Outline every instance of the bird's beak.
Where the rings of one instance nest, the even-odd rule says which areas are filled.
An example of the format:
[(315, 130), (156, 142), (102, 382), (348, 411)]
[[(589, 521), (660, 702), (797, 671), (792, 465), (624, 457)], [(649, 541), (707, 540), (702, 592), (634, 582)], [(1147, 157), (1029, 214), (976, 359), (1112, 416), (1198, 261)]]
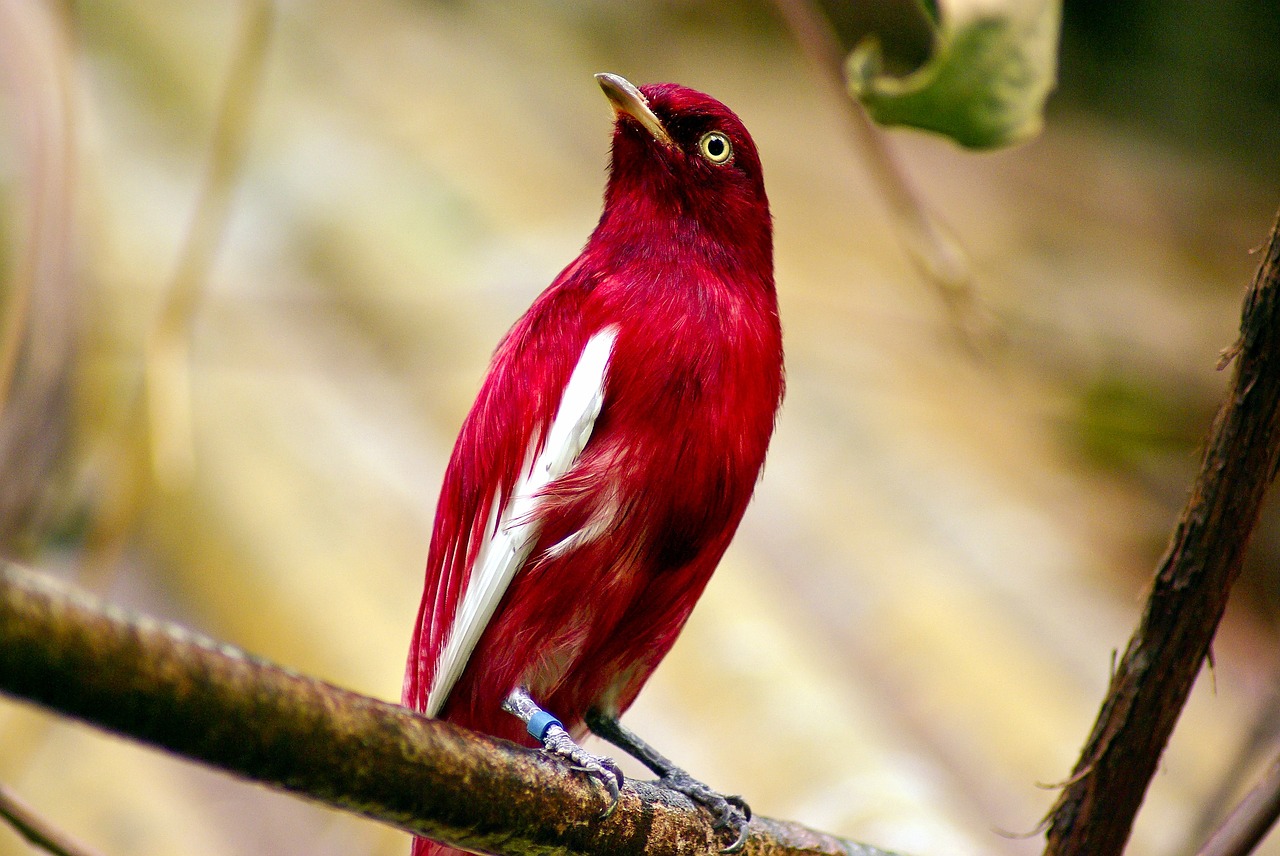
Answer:
[(604, 93), (614, 108), (616, 114), (629, 116), (635, 120), (651, 134), (653, 138), (664, 145), (672, 145), (672, 139), (660, 120), (650, 107), (646, 98), (639, 89), (621, 76), (609, 73), (600, 73), (595, 76)]

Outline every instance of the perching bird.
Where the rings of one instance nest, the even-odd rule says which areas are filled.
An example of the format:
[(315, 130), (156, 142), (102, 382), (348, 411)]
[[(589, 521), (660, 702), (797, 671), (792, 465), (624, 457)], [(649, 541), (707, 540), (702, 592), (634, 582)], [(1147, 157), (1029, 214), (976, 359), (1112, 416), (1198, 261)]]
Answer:
[[(590, 730), (641, 760), (666, 784), (706, 806), (742, 845), (749, 815), (744, 802), (717, 794), (657, 753), (617, 721), (674, 642), (738, 526), (761, 470), (783, 392), (783, 353), (773, 272), (771, 219), (756, 147), (737, 115), (707, 95), (671, 83), (636, 87), (615, 74), (596, 75), (617, 114), (603, 214), (580, 256), (560, 274), (502, 340), (455, 445), (439, 499), (404, 688), (404, 703), (428, 715), (557, 754), (603, 783), (615, 804), (622, 777), (613, 761), (587, 753), (576, 744)], [(454, 852), (419, 838), (414, 856)]]

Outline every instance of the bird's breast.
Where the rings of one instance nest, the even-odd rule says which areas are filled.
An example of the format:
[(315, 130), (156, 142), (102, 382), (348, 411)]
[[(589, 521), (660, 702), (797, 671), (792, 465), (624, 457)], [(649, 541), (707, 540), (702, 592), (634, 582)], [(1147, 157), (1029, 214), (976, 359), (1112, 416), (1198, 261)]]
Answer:
[(711, 543), (719, 543), (730, 535), (748, 501), (762, 466), (780, 397), (782, 370), (777, 315), (728, 296), (680, 301), (667, 295), (663, 305), (618, 321), (620, 332), (609, 372), (604, 405), (593, 442), (610, 462), (607, 475), (613, 484), (609, 495), (626, 497), (621, 513), (629, 516), (638, 546), (656, 568), (675, 568), (689, 563)]

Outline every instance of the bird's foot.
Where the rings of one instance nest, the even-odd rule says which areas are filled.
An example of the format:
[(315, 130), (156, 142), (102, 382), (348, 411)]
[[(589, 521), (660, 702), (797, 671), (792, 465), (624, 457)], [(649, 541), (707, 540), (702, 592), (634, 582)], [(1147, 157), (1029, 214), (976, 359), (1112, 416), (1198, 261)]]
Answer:
[(600, 783), (609, 794), (609, 804), (601, 816), (602, 820), (609, 817), (617, 807), (625, 777), (613, 760), (588, 753), (575, 742), (557, 718), (541, 708), (533, 699), (526, 688), (518, 687), (510, 692), (503, 702), (503, 709), (521, 719), (525, 724), (529, 734), (543, 745), (544, 751), (567, 761), (574, 770), (583, 772)]
[(727, 854), (735, 853), (742, 849), (746, 842), (751, 814), (750, 806), (738, 795), (723, 795), (678, 768), (657, 779), (660, 785), (689, 797), (693, 802), (706, 808), (714, 817), (713, 829), (728, 829), (734, 836), (734, 841), (720, 852)]
[(624, 781), (624, 775), (616, 763), (608, 757), (597, 756), (584, 750), (559, 724), (552, 724), (546, 731), (542, 739), (545, 752), (565, 759), (574, 770), (585, 773), (600, 783), (609, 794), (610, 803), (601, 816), (602, 820), (607, 818), (615, 811), (620, 799), (620, 791)]

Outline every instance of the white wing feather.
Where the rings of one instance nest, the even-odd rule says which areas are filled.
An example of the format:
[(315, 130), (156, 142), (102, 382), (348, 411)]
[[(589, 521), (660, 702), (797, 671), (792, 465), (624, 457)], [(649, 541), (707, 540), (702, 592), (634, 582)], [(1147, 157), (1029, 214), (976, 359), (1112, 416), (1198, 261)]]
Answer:
[(606, 373), (618, 330), (611, 326), (594, 334), (587, 342), (565, 388), (541, 453), (526, 474), (518, 481), (487, 542), (480, 548), (445, 645), (437, 662), (425, 712), (433, 717), (439, 713), (515, 574), (522, 568), (540, 533), (534, 516), (539, 492), (570, 469), (586, 445), (603, 402)]

